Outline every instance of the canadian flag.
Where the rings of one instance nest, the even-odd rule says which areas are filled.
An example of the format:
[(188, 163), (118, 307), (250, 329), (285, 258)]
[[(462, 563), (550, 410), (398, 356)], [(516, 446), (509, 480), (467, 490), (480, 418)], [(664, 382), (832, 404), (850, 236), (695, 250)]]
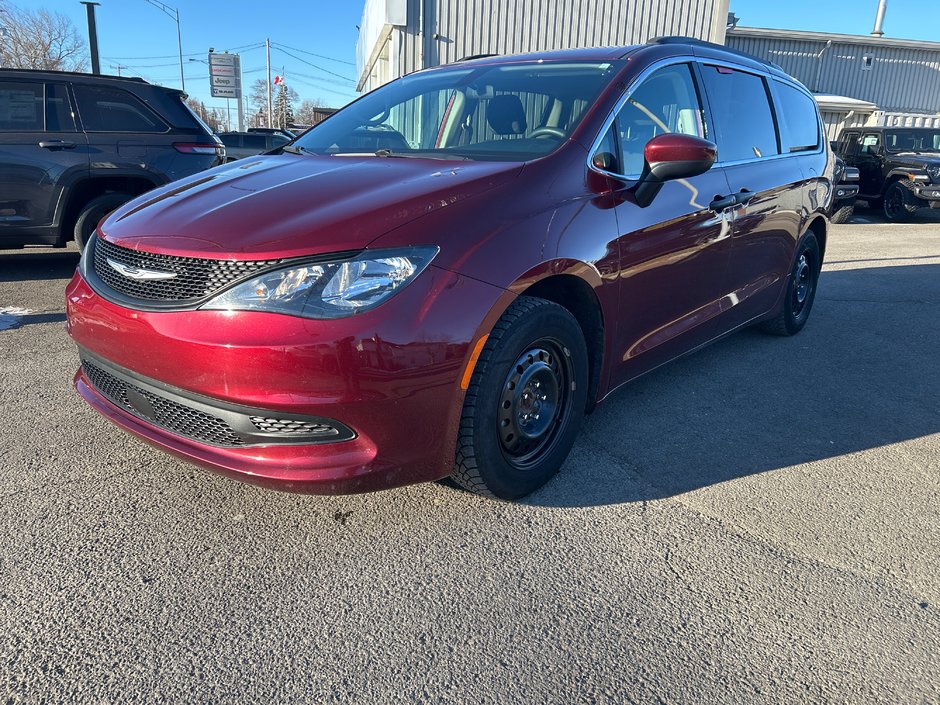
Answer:
[(274, 85), (284, 85), (285, 82), (284, 77), (280, 76), (281, 75), (276, 75), (274, 79)]

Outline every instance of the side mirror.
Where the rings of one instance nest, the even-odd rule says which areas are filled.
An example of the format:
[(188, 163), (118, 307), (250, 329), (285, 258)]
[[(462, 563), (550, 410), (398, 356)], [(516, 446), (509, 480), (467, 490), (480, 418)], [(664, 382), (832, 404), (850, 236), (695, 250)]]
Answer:
[(651, 203), (666, 181), (688, 178), (702, 174), (711, 168), (717, 157), (717, 146), (710, 141), (686, 134), (670, 133), (656, 136), (647, 143), (644, 149), (645, 166), (636, 187), (635, 196), (638, 204), (645, 208)]

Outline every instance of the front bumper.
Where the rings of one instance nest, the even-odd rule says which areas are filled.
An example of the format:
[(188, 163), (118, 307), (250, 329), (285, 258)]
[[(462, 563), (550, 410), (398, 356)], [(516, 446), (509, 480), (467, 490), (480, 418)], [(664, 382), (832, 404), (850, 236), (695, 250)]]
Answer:
[(940, 184), (915, 184), (911, 191), (916, 197), (929, 202), (930, 207), (936, 208), (940, 206)]
[[(78, 273), (66, 291), (69, 331), (87, 361), (135, 387), (145, 399), (132, 408), (115, 402), (125, 398), (106, 391), (88, 368), (78, 370), (74, 384), (83, 398), (104, 417), (156, 447), (211, 470), (252, 483), (290, 491), (327, 494), (369, 491), (442, 478), (451, 472), (463, 395), (459, 382), (473, 342), (504, 290), (432, 266), (397, 296), (372, 311), (346, 319), (318, 321), (271, 313), (210, 311), (142, 312), (115, 305), (94, 292)], [(164, 397), (218, 417), (220, 409), (236, 415), (230, 425), (243, 434), (238, 417), (319, 422), (347, 429), (351, 433), (330, 439), (252, 438), (238, 445), (200, 436), (187, 426), (162, 425), (146, 401), (162, 405)]]

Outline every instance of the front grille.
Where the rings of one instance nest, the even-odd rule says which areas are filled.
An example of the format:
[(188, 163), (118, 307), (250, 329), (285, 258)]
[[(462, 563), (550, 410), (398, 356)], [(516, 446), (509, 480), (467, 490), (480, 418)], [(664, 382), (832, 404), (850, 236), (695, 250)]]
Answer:
[[(218, 292), (233, 282), (250, 277), (254, 273), (280, 265), (285, 260), (235, 261), (185, 257), (141, 252), (119, 246), (96, 236), (94, 240), (94, 271), (98, 278), (109, 287), (124, 296), (147, 301), (174, 302), (191, 302), (200, 300)], [(108, 263), (109, 259), (132, 268), (174, 273), (175, 277), (168, 279), (134, 279), (121, 274)]]
[[(164, 398), (114, 376), (87, 360), (83, 360), (82, 365), (86, 376), (94, 388), (113, 403), (132, 414), (149, 422), (183, 436), (202, 442), (218, 446), (238, 446), (245, 445), (245, 441), (223, 420), (198, 410)], [(152, 418), (144, 414), (133, 405), (128, 398), (128, 391), (141, 396), (149, 402), (153, 412)]]
[(315, 436), (334, 436), (339, 434), (334, 426), (327, 424), (315, 423), (303, 420), (270, 418), (255, 416), (251, 416), (250, 420), (259, 430), (265, 433), (292, 435)]

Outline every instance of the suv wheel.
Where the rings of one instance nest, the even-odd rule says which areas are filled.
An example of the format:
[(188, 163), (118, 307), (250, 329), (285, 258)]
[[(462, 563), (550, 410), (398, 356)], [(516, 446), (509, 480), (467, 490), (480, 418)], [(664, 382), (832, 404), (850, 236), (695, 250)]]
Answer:
[(812, 232), (808, 232), (802, 239), (799, 244), (795, 261), (788, 279), (783, 307), (777, 317), (763, 324), (763, 329), (768, 333), (787, 336), (800, 332), (807, 322), (814, 301), (821, 264), (818, 241)]
[(891, 222), (905, 222), (915, 213), (918, 207), (908, 188), (901, 181), (896, 181), (889, 186), (885, 194), (883, 201), (883, 211), (887, 220)]
[(485, 495), (511, 500), (527, 495), (547, 482), (560, 468), (575, 440), (585, 412), (588, 383), (588, 356), (586, 344), (579, 324), (567, 309), (546, 300), (523, 296), (515, 300), (494, 327), (477, 361), (465, 399), (460, 425), (453, 479), (466, 489)]
[(82, 251), (101, 219), (134, 197), (129, 194), (121, 193), (107, 193), (92, 199), (80, 212), (75, 224), (73, 235), (79, 249)]

